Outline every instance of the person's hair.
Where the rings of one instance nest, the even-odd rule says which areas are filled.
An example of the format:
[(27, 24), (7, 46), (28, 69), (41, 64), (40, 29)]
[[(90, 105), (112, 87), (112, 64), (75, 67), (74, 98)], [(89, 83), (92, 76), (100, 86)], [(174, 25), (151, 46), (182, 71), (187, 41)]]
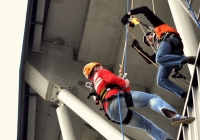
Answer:
[(144, 45), (151, 46), (149, 43), (148, 39), (147, 41), (147, 36), (154, 34), (151, 32), (147, 32), (145, 36), (143, 36), (143, 42), (146, 44)]
[(89, 79), (93, 76), (95, 72), (94, 69), (95, 67), (99, 67), (101, 65), (97, 65), (95, 66), (94, 66), (92, 70), (88, 76)]

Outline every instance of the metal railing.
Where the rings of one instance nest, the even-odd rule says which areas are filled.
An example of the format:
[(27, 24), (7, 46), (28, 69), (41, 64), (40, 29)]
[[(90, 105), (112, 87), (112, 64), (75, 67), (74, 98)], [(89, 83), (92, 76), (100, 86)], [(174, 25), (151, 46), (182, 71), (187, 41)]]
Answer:
[(183, 115), (188, 116), (192, 116), (196, 118), (194, 122), (188, 125), (182, 125), (180, 126), (177, 138), (177, 140), (200, 140), (200, 132), (199, 134), (200, 126), (200, 43), (195, 64), (195, 67), (193, 75), (191, 79), (190, 85), (189, 87), (188, 94), (184, 107), (183, 111)]
[[(200, 30), (200, 6), (197, 12), (197, 10), (195, 11), (193, 7), (194, 7), (193, 4), (193, 0), (178, 0), (183, 7), (193, 20), (197, 25)], [(199, 0), (196, 0), (196, 2), (199, 6), (200, 4)]]

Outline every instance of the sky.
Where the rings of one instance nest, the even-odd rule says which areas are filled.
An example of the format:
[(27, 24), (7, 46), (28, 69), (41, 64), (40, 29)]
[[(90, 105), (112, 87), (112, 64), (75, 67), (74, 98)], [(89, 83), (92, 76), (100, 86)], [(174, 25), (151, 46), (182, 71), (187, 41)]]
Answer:
[(19, 78), (19, 73), (21, 54), (22, 49), (25, 21), (27, 6), (27, 0), (0, 0), (0, 18), (1, 16), (0, 25), (0, 93), (1, 91), (0, 98), (1, 98), (0, 105), (1, 109), (0, 113), (0, 135), (2, 140), (17, 140), (17, 128), (18, 110)]

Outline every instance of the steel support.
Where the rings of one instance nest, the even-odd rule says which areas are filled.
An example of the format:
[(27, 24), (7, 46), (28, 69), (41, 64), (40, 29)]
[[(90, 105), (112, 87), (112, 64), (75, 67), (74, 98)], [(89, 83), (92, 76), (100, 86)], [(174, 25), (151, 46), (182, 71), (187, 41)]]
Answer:
[[(87, 122), (96, 130), (103, 135), (106, 139), (113, 140), (121, 140), (122, 138), (122, 134), (110, 124), (107, 122), (101, 117), (86, 105), (67, 90), (62, 88), (58, 95), (58, 99), (60, 100), (72, 110), (83, 119)], [(125, 135), (124, 140), (130, 140)]]
[(70, 115), (69, 110), (64, 104), (61, 104), (56, 110), (60, 126), (63, 139), (64, 140), (76, 140), (75, 135), (73, 128), (73, 127)]

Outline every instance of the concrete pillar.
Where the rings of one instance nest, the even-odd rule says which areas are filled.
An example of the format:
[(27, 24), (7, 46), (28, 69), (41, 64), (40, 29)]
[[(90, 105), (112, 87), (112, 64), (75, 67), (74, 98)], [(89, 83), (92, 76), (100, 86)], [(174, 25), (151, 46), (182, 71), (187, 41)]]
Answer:
[[(175, 23), (177, 31), (179, 32), (181, 37), (183, 41), (184, 47), (184, 52), (186, 56), (196, 56), (198, 47), (198, 41), (194, 31), (193, 24), (192, 26), (191, 20), (189, 16), (186, 12), (181, 5), (178, 0), (168, 0), (169, 6)], [(193, 75), (194, 67), (195, 66), (189, 65), (188, 64), (189, 70), (191, 75)]]

